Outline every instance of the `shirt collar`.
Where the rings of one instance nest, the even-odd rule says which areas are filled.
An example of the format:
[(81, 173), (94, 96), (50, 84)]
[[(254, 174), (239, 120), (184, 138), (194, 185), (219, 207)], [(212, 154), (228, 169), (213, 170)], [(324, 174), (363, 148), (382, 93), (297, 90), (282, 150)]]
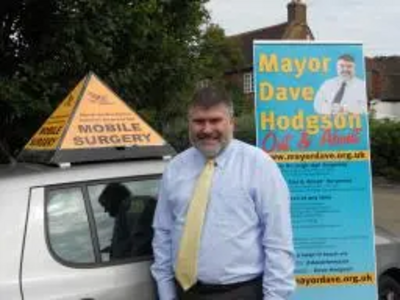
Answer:
[(355, 80), (356, 77), (354, 76), (349, 80), (345, 81), (339, 76), (337, 77), (340, 84), (345, 83), (347, 87), (348, 86), (351, 85)]
[[(235, 145), (238, 142), (234, 139), (232, 139), (229, 143), (222, 151), (218, 156), (214, 158), (216, 165), (216, 167), (221, 168), (223, 168), (225, 165), (232, 152), (234, 151)], [(201, 152), (195, 148), (198, 155), (199, 156), (200, 156), (203, 163), (205, 163), (207, 159), (203, 156)]]
[(236, 140), (232, 139), (229, 143), (215, 159), (217, 166), (223, 168), (234, 150), (236, 142), (237, 142)]

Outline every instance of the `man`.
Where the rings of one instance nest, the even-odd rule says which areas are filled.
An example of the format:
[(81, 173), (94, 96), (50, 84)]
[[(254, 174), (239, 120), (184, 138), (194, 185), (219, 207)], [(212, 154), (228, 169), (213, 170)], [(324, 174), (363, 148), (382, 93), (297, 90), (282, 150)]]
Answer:
[(367, 112), (367, 103), (365, 81), (355, 77), (355, 63), (354, 59), (351, 55), (345, 54), (340, 56), (337, 62), (337, 70), (338, 76), (324, 82), (320, 88), (314, 100), (314, 108), (317, 113), (322, 114), (329, 114), (348, 113), (361, 114)]
[(153, 226), (154, 230), (153, 248), (155, 256), (152, 272), (157, 282), (160, 300), (186, 299), (229, 300), (287, 300), (294, 288), (294, 256), (290, 215), (289, 193), (285, 182), (277, 166), (269, 156), (260, 149), (233, 139), (233, 106), (227, 95), (223, 92), (211, 87), (200, 89), (195, 95), (189, 110), (189, 135), (193, 147), (176, 156), (170, 163), (163, 174)]
[(151, 241), (153, 235), (153, 231), (151, 227), (152, 218), (154, 213), (155, 205), (155, 199), (149, 196), (140, 195), (134, 197), (125, 185), (116, 182), (108, 184), (99, 197), (99, 202), (110, 217), (115, 218), (112, 237), (110, 247), (101, 250), (110, 253), (110, 260), (122, 259), (143, 256), (148, 256), (152, 254)]
[(110, 255), (110, 260), (121, 259), (130, 257), (132, 242), (130, 237), (132, 228), (132, 220), (129, 216), (128, 213), (130, 205), (130, 200), (131, 194), (127, 187), (120, 183), (109, 183), (99, 197), (99, 202), (103, 207), (105, 212), (109, 213), (109, 216), (115, 219), (112, 237), (110, 247), (102, 250), (103, 252), (109, 251)]

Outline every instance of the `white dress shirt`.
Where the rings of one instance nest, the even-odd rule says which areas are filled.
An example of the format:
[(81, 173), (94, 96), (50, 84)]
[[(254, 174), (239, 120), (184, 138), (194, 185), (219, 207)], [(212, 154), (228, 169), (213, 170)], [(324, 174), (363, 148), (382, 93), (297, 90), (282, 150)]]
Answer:
[[(290, 195), (285, 181), (275, 162), (264, 152), (260, 149), (234, 139), (216, 159), (216, 164), (205, 221), (203, 226), (198, 265), (198, 280), (212, 284), (228, 284), (250, 280), (263, 275), (264, 300), (287, 300), (295, 288), (294, 271), (295, 259), (294, 254), (290, 213)], [(176, 157), (171, 161), (163, 175), (154, 222), (154, 238), (153, 245), (155, 261), (152, 267), (152, 272), (157, 282), (160, 300), (176, 300), (174, 281), (177, 253), (187, 211), (195, 183), (205, 164), (205, 158), (196, 148), (190, 148)]]
[(322, 114), (334, 114), (338, 112), (360, 114), (367, 113), (367, 102), (365, 81), (355, 77), (345, 83), (346, 85), (343, 97), (340, 104), (333, 104), (336, 93), (340, 90), (343, 83), (343, 79), (339, 77), (335, 77), (324, 82), (317, 93), (314, 102), (314, 108), (317, 113)]

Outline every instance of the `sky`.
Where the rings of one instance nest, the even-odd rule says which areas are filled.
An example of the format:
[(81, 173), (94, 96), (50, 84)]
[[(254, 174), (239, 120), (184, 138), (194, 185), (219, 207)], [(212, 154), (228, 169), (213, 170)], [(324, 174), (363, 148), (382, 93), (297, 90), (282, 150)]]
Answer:
[[(363, 42), (366, 56), (400, 55), (400, 0), (302, 0), (308, 5), (308, 22), (316, 39), (320, 40), (359, 41)], [(210, 0), (207, 6), (210, 12), (212, 22), (218, 24), (225, 30), (226, 34), (230, 35), (281, 23), (287, 21), (287, 4), (292, 0)]]

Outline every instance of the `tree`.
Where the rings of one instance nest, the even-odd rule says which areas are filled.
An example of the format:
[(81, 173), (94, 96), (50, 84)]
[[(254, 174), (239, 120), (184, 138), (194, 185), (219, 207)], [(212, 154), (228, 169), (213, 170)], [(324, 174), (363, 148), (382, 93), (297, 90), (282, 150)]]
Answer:
[(227, 70), (235, 70), (242, 66), (243, 62), (243, 56), (240, 47), (234, 40), (227, 38), (223, 29), (215, 24), (209, 24), (202, 35), (199, 46), (199, 64), (200, 68), (199, 72), (202, 77), (209, 79), (214, 82), (217, 81), (224, 81), (224, 75)]
[[(194, 48), (195, 53), (194, 58), (194, 65), (196, 66), (195, 75), (195, 81), (197, 85), (206, 84), (213, 84), (222, 85), (230, 93), (235, 104), (235, 112), (240, 115), (244, 101), (243, 93), (234, 85), (226, 81), (225, 74), (227, 70), (233, 70), (241, 67), (244, 61), (240, 47), (236, 42), (226, 37), (224, 30), (216, 24), (205, 24), (205, 25), (197, 44)], [(187, 120), (186, 113), (182, 113), (176, 115), (164, 132), (165, 137), (171, 142), (178, 151), (186, 149), (189, 145), (189, 141), (187, 135)], [(190, 86), (183, 95), (183, 99), (190, 99), (193, 91), (193, 86)]]
[(201, 35), (200, 26), (206, 21), (208, 16), (204, 5), (206, 0), (14, 0), (7, 0), (0, 3), (0, 16), (3, 21), (0, 26), (0, 143), (14, 151), (19, 149), (43, 121), (80, 79), (92, 70), (108, 83), (121, 97), (146, 116), (154, 118), (153, 123), (159, 130), (167, 119), (180, 112), (182, 105), (178, 102), (182, 95), (196, 81), (198, 47)]
[(224, 30), (216, 24), (209, 24), (206, 28), (200, 40), (198, 62), (199, 67), (198, 80), (207, 80), (216, 84), (223, 85), (230, 93), (234, 102), (237, 114), (240, 114), (245, 100), (241, 91), (236, 85), (226, 80), (225, 73), (229, 71), (239, 70), (244, 65), (244, 59), (242, 51), (237, 41), (226, 37)]

